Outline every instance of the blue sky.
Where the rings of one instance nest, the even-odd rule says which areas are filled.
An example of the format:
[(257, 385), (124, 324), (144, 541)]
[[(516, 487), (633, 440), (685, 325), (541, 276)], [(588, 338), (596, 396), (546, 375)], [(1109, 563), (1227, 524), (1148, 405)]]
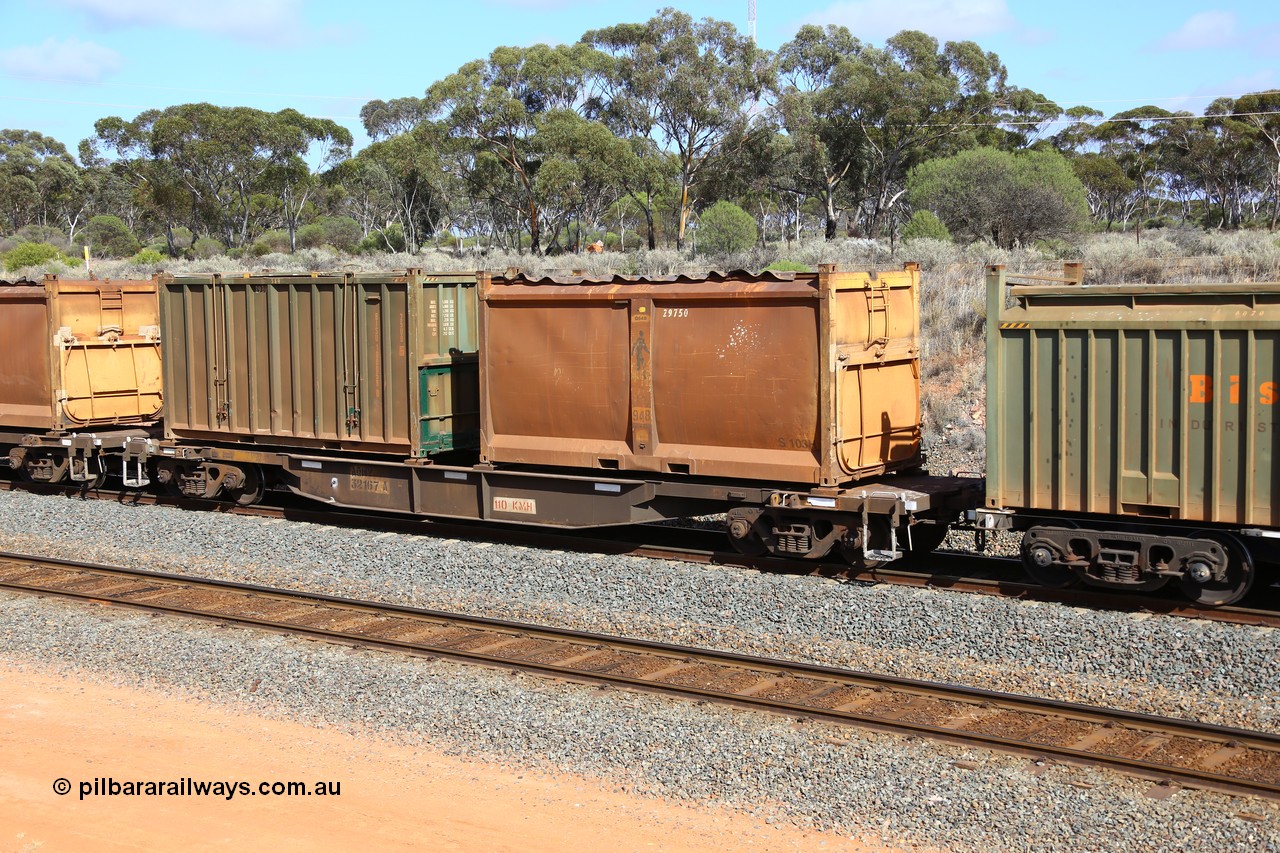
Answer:
[[(572, 43), (588, 29), (650, 18), (664, 3), (629, 0), (465, 0), (461, 2), (390, 0), (212, 0), (202, 3), (173, 0), (0, 0), (0, 127), (35, 130), (63, 141), (72, 152), (103, 115), (133, 116), (147, 108), (199, 101), (276, 110), (288, 107), (341, 121), (363, 140), (357, 113), (367, 100), (421, 94), (428, 85), (501, 44)], [(1147, 103), (1199, 112), (1212, 98), (1280, 87), (1280, 3), (1165, 0), (1159, 3), (1076, 0), (1070, 4), (1002, 0), (757, 0), (757, 37), (761, 46), (776, 50), (802, 23), (843, 23), (860, 39), (877, 44), (901, 29), (921, 29), (941, 39), (971, 39), (1002, 57), (1011, 83), (1040, 91), (1064, 107), (1085, 103), (1108, 114)], [(730, 20), (746, 32), (748, 2), (672, 2), (690, 15)]]

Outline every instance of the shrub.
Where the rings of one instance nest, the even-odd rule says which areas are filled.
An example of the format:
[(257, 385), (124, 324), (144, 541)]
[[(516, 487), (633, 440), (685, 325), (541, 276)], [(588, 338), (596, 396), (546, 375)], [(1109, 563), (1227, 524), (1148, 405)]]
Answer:
[(316, 248), (326, 245), (331, 246), (340, 251), (350, 253), (354, 252), (361, 242), (361, 230), (359, 225), (353, 218), (343, 216), (323, 217), (297, 231), (297, 243), (300, 248)]
[(324, 228), (320, 223), (316, 222), (304, 226), (297, 231), (296, 238), (296, 242), (299, 247), (310, 248), (318, 247), (326, 243)]
[(121, 218), (111, 215), (100, 215), (92, 218), (86, 226), (83, 233), (85, 242), (89, 244), (93, 253), (101, 257), (127, 257), (137, 253), (140, 247), (139, 242)]
[(780, 259), (771, 263), (764, 267), (765, 270), (783, 272), (789, 271), (796, 272), (811, 272), (812, 268), (806, 264), (794, 261), (784, 259)]
[(949, 230), (936, 214), (929, 210), (916, 210), (901, 231), (901, 236), (904, 240), (924, 238), (950, 242), (952, 238)]
[(1035, 249), (1048, 258), (1060, 260), (1077, 260), (1083, 257), (1082, 249), (1074, 243), (1058, 238), (1048, 238), (1036, 241)]
[(29, 224), (19, 229), (15, 236), (19, 238), (20, 242), (39, 243), (47, 243), (63, 250), (67, 249), (69, 245), (66, 233), (53, 226), (37, 224)]
[(62, 258), (62, 253), (56, 246), (43, 242), (23, 242), (3, 255), (5, 270), (12, 271), (44, 264)]
[(160, 252), (150, 248), (144, 248), (136, 253), (131, 259), (132, 264), (148, 266), (157, 265), (165, 262), (166, 256)]
[(201, 259), (206, 259), (222, 255), (226, 253), (226, 247), (218, 240), (211, 237), (201, 237), (196, 240), (192, 246), (192, 250), (194, 257)]
[(754, 217), (738, 206), (728, 201), (718, 201), (702, 214), (699, 220), (697, 232), (699, 248), (705, 252), (725, 254), (744, 251), (754, 245), (758, 237), (758, 230)]
[(918, 262), (925, 271), (965, 262), (963, 249), (952, 242), (924, 237), (904, 239), (898, 255), (905, 260)]
[(908, 194), (914, 207), (933, 210), (955, 235), (980, 240), (990, 239), (1005, 250), (1039, 239), (1078, 233), (1088, 221), (1086, 190), (1064, 156), (1049, 150), (1026, 150), (1013, 153), (992, 148), (976, 148), (948, 157), (933, 159), (913, 168), (908, 178)]
[(406, 248), (406, 241), (401, 226), (397, 223), (393, 223), (384, 230), (372, 231), (359, 242), (357, 249), (360, 253), (397, 252), (403, 252)]
[(248, 249), (247, 253), (254, 257), (261, 257), (268, 254), (289, 252), (290, 248), (289, 236), (287, 232), (282, 230), (271, 230), (260, 235)]

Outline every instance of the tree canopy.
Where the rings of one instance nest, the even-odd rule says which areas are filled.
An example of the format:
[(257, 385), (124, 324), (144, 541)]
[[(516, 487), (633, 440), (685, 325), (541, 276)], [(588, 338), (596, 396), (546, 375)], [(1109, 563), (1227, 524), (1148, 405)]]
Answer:
[(1145, 106), (1107, 116), (1085, 104), (1062, 108), (1044, 95), (1012, 84), (1001, 58), (972, 41), (944, 42), (909, 29), (873, 45), (844, 27), (804, 25), (775, 53), (759, 49), (730, 23), (666, 8), (647, 20), (590, 30), (574, 45), (500, 46), (414, 93), (371, 100), (359, 112), (371, 142), (354, 155), (352, 134), (332, 119), (204, 103), (182, 104), (100, 119), (73, 156), (62, 143), (33, 130), (0, 131), (0, 222), (7, 233), (64, 250), (86, 242), (120, 251), (138, 242), (173, 254), (321, 245), (416, 251), (433, 242), (558, 253), (591, 243), (685, 247), (689, 226), (726, 201), (752, 217), (760, 234), (882, 237), (942, 230), (920, 212), (933, 213), (956, 236), (1008, 244), (1087, 225), (1125, 229), (1151, 222), (1180, 222), (1215, 228), (1276, 227), (1280, 214), (1280, 91), (1217, 99), (1200, 115)]
[(1057, 152), (1037, 150), (1011, 152), (985, 146), (923, 163), (912, 171), (907, 185), (913, 205), (936, 212), (952, 235), (990, 241), (1006, 249), (1047, 237), (1061, 237), (1080, 229), (1088, 214), (1085, 188), (1065, 158)]

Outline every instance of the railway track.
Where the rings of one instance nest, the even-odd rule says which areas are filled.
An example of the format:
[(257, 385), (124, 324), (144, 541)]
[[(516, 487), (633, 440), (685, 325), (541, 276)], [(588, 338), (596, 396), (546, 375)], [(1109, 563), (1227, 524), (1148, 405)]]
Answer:
[(879, 583), (950, 590), (1062, 604), (1092, 609), (1149, 613), (1263, 627), (1280, 627), (1280, 590), (1273, 591), (1263, 606), (1200, 607), (1176, 596), (1121, 594), (1083, 587), (1055, 589), (1039, 586), (1027, 580), (1017, 560), (942, 550), (909, 567), (857, 569), (840, 562), (747, 557), (724, 547), (724, 535), (718, 531), (654, 525), (603, 531), (554, 531), (443, 521), (430, 521), (414, 516), (356, 514), (325, 508), (311, 508), (310, 504), (236, 506), (225, 502), (182, 499), (129, 490), (96, 489), (86, 492), (68, 487), (26, 483), (0, 479), (0, 490), (101, 499), (134, 505), (162, 505), (256, 517), (277, 518), (323, 525), (512, 544), (534, 547), (742, 566), (765, 571), (840, 577), (854, 582)]
[(1061, 702), (820, 666), (284, 590), (153, 572), (0, 553), (0, 589), (86, 600), (154, 612), (202, 618), (325, 640), (521, 671), (572, 681), (650, 692), (857, 727), (932, 738), (1030, 756), (1039, 763), (1056, 761), (1099, 766), (1154, 780), (1167, 787), (1187, 786), (1280, 799), (1280, 736)]
[(258, 505), (244, 508), (217, 501), (192, 501), (140, 492), (99, 489), (84, 493), (65, 487), (0, 480), (0, 491), (25, 491), (40, 494), (57, 494), (139, 505), (159, 505), (327, 525), (399, 533), (426, 533), (443, 537), (577, 551), (740, 566), (795, 574), (836, 576), (861, 583), (884, 583), (1041, 601), (1100, 610), (1155, 613), (1236, 624), (1280, 628), (1280, 592), (1271, 592), (1271, 606), (1199, 607), (1179, 597), (1110, 593), (1088, 588), (1051, 589), (1028, 582), (1017, 560), (941, 551), (911, 567), (894, 566), (860, 570), (838, 562), (747, 557), (723, 548), (723, 533), (659, 525), (619, 529), (611, 539), (598, 530), (580, 533), (423, 520), (412, 516), (354, 514), (321, 507)]

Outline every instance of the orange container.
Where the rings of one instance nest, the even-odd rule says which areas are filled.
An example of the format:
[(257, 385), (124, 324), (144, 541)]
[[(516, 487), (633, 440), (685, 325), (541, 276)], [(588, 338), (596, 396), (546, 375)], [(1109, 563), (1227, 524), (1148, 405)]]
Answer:
[(140, 425), (154, 423), (160, 416), (162, 404), (161, 354), (156, 281), (150, 280), (66, 280), (50, 275), (41, 282), (0, 283), (0, 339), (5, 351), (0, 363), (0, 427), (19, 430), (65, 431), (109, 425)]

